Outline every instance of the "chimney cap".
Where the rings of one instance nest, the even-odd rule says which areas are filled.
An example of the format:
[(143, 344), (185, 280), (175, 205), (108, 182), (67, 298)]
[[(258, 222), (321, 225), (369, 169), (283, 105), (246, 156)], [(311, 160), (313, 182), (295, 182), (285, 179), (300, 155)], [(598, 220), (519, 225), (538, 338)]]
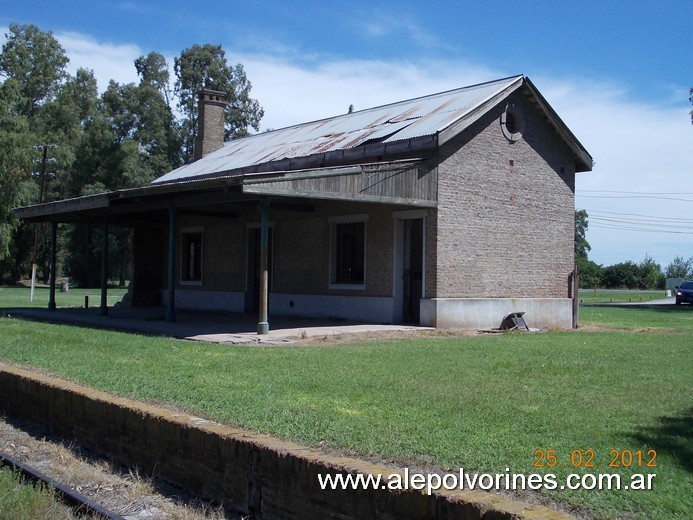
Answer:
[(227, 94), (226, 92), (210, 89), (205, 88), (200, 90), (198, 94), (201, 100), (208, 100), (213, 101), (226, 102)]

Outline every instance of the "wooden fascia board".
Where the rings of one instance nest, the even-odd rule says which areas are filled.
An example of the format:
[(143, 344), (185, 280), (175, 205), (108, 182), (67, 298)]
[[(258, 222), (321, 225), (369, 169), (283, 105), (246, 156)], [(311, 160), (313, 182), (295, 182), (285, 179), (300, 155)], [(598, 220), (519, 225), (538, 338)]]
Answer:
[(272, 182), (302, 180), (346, 175), (361, 174), (366, 168), (369, 171), (382, 171), (399, 170), (408, 168), (412, 168), (424, 162), (424, 158), (417, 158), (405, 160), (393, 161), (385, 163), (367, 163), (358, 165), (317, 169), (278, 172), (275, 174), (247, 175), (242, 178), (243, 186), (255, 185)]
[(422, 207), (437, 207), (437, 202), (430, 200), (377, 196), (373, 195), (340, 193), (322, 192), (281, 188), (261, 186), (262, 185), (248, 185), (244, 187), (244, 193), (271, 196), (276, 196), (294, 198), (346, 201), (353, 202), (364, 202), (399, 205)]
[(63, 200), (23, 207), (12, 209), (12, 215), (16, 218), (26, 220), (56, 220), (59, 215), (105, 208), (110, 207), (110, 195), (107, 193)]

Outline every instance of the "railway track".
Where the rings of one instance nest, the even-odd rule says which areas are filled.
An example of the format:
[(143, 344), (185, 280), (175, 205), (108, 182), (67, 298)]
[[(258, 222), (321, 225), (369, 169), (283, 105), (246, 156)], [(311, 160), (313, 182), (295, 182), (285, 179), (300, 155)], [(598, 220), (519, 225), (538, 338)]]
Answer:
[(101, 520), (123, 520), (122, 516), (116, 514), (79, 493), (60, 483), (32, 467), (17, 460), (8, 454), (0, 451), (0, 467), (8, 467), (17, 472), (28, 482), (35, 484), (39, 483), (54, 491), (57, 497), (64, 503), (73, 509), (78, 515), (82, 515)]

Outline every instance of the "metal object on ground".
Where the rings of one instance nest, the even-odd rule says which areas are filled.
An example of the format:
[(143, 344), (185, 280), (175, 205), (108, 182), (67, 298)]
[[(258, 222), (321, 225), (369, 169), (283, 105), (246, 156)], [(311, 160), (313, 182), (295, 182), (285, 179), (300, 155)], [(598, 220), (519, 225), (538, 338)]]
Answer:
[(518, 329), (525, 330), (529, 330), (529, 328), (525, 322), (523, 316), (526, 312), (514, 312), (509, 314), (504, 317), (499, 328), (501, 330), (514, 330)]

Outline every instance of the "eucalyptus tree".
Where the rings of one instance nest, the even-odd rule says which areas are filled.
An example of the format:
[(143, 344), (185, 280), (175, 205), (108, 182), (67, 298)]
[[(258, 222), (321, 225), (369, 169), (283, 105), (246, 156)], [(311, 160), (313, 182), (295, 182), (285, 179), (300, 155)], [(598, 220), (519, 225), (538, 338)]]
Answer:
[(12, 23), (6, 36), (6, 41), (0, 54), (0, 76), (16, 80), (20, 86), (20, 93), (24, 100), (23, 106), (21, 111), (22, 115), (31, 116), (45, 102), (51, 99), (57, 92), (59, 86), (66, 76), (65, 68), (69, 60), (66, 55), (65, 51), (51, 32), (44, 32), (34, 25), (23, 25)]
[[(67, 77), (65, 70), (68, 60), (64, 50), (52, 33), (41, 31), (37, 26), (11, 23), (0, 53), (0, 148), (0, 183), (2, 187), (0, 198), (0, 259), (5, 259), (0, 276), (7, 278), (11, 270), (13, 279), (21, 276), (21, 265), (34, 241), (27, 238), (27, 227), (12, 218), (10, 212), (12, 207), (37, 201), (39, 180), (30, 175), (35, 168), (32, 162), (33, 146), (46, 143), (41, 117), (43, 110), (53, 101)], [(6, 260), (9, 254), (13, 256), (11, 263)]]
[(18, 114), (17, 105), (23, 105), (24, 98), (19, 91), (17, 82), (5, 82), (0, 85), (0, 282), (14, 281), (19, 275), (16, 259), (19, 222), (11, 217), (11, 209), (31, 202), (35, 195), (35, 185), (26, 174), (30, 166), (31, 140), (27, 118)]

